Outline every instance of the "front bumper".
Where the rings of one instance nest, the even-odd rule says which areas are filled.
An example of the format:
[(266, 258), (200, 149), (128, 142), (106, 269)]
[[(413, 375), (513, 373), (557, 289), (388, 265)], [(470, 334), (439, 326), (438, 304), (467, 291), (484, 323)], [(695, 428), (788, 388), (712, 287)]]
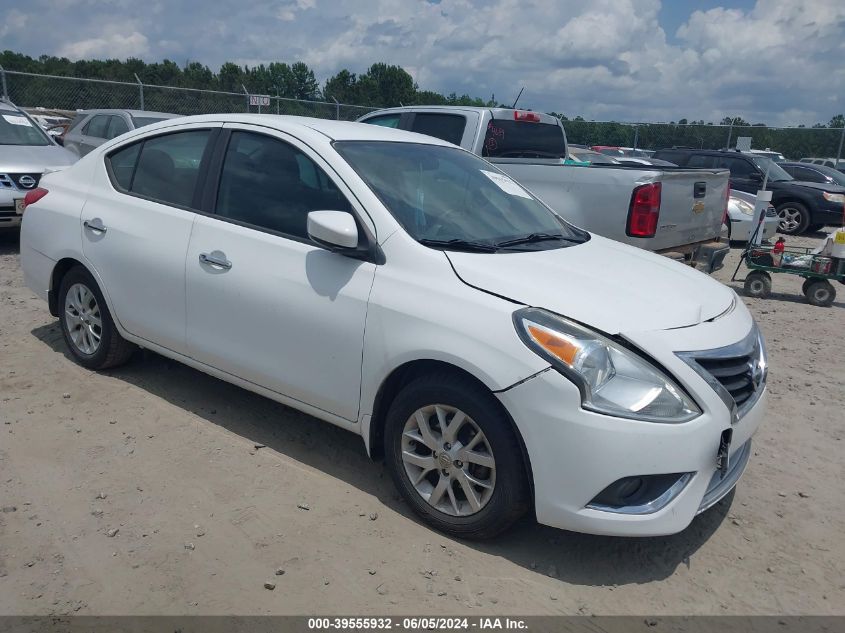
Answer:
[(0, 228), (20, 227), (22, 215), (17, 214), (15, 208), (15, 199), (24, 197), (27, 192), (14, 189), (1, 188), (0, 191)]
[[(596, 534), (623, 536), (655, 536), (677, 533), (686, 528), (697, 514), (705, 510), (730, 492), (744, 471), (750, 452), (750, 439), (763, 419), (766, 402), (765, 389), (756, 402), (737, 423), (731, 425), (731, 413), (713, 389), (703, 379), (677, 358), (673, 364), (658, 358), (694, 396), (704, 412), (697, 418), (684, 424), (662, 424), (621, 419), (586, 411), (580, 407), (580, 394), (570, 381), (551, 368), (514, 387), (497, 395), (513, 417), (522, 435), (529, 458), (533, 476), (536, 516), (540, 523), (563, 529)], [(587, 507), (600, 491), (622, 478), (690, 472), (692, 476), (668, 504), (653, 512), (636, 514), (614, 512)], [(728, 470), (722, 475), (718, 472), (717, 459), (722, 432), (732, 429)], [(688, 329), (698, 330), (713, 323)]]

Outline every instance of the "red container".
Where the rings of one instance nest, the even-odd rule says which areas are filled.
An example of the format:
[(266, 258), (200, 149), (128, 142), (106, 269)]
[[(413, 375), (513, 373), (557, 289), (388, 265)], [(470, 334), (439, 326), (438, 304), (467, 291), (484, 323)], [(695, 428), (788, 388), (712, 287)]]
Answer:
[(813, 272), (821, 274), (830, 274), (832, 264), (832, 260), (830, 258), (822, 257), (813, 257), (811, 268)]

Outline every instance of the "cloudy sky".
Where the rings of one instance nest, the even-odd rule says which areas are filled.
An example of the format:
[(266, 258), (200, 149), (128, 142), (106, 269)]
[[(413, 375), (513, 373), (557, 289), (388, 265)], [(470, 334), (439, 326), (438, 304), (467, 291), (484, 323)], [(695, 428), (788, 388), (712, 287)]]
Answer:
[(226, 60), (249, 64), (302, 60), (312, 67), (321, 81), (342, 68), (361, 73), (376, 60), (402, 65), (422, 88), (510, 101), (525, 86), (520, 105), (594, 119), (666, 121), (680, 118), (716, 120), (730, 114), (769, 124), (826, 123), (834, 114), (845, 112), (845, 0), (248, 0), (236, 3), (205, 0), (1, 0), (0, 47), (32, 55), (51, 54), (73, 58), (138, 56), (146, 60), (200, 61), (216, 70)]

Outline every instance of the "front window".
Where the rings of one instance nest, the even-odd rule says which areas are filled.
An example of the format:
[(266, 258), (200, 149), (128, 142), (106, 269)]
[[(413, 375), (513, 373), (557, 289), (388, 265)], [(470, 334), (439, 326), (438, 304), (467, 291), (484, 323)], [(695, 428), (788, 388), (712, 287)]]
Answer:
[(44, 132), (26, 116), (21, 113), (10, 110), (1, 110), (0, 115), (0, 145), (33, 146), (43, 146), (52, 144)]
[(334, 147), (357, 172), (409, 234), (418, 241), (429, 246), (465, 250), (534, 250), (556, 248), (586, 241), (590, 234), (571, 226), (535, 198), (517, 183), (489, 163), (467, 152), (455, 148), (415, 143), (372, 141), (335, 142)]

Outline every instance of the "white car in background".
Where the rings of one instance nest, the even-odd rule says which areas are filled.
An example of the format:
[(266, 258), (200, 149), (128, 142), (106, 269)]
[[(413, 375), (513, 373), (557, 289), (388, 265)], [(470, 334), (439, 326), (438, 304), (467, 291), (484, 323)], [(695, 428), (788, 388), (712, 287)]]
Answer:
[[(731, 189), (728, 204), (728, 237), (730, 241), (746, 242), (751, 238), (756, 227), (754, 221), (754, 210), (757, 197), (753, 194)], [(762, 239), (767, 240), (774, 236), (777, 231), (780, 219), (775, 208), (770, 204), (766, 210), (762, 228)]]
[(21, 237), (21, 262), (26, 282), (58, 317), (70, 354), (87, 369), (104, 369), (127, 361), (136, 346), (147, 348), (361, 435), (371, 456), (383, 456), (397, 487), (411, 508), (435, 528), (463, 537), (482, 538), (498, 534), (532, 507), (539, 522), (566, 529), (608, 535), (658, 535), (678, 532), (734, 488), (751, 455), (751, 438), (764, 416), (767, 364), (762, 336), (744, 303), (726, 286), (675, 261), (590, 234), (565, 222), (524, 188), (487, 161), (437, 138), (372, 125), (273, 115), (230, 114), (187, 117), (145, 127), (103, 144), (68, 170), (50, 175), (28, 196)]

